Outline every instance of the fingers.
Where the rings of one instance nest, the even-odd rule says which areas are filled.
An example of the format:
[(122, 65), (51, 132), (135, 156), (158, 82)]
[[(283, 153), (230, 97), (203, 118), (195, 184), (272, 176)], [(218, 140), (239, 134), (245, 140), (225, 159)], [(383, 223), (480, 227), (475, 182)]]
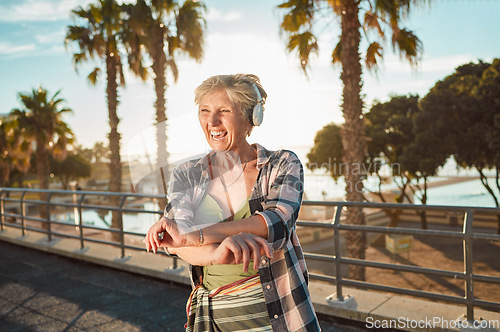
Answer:
[(152, 251), (156, 253), (157, 249), (161, 246), (163, 238), (162, 234), (163, 236), (166, 229), (167, 218), (162, 217), (159, 221), (152, 225), (148, 231), (144, 240), (147, 252)]
[(244, 233), (240, 233), (240, 234), (232, 236), (226, 239), (228, 243), (232, 244), (227, 248), (232, 251), (235, 258), (235, 264), (243, 263), (243, 271), (247, 273), (251, 258), (253, 260), (253, 264), (254, 270), (258, 270), (262, 254), (272, 258), (272, 250), (268, 242), (264, 239), (252, 234)]

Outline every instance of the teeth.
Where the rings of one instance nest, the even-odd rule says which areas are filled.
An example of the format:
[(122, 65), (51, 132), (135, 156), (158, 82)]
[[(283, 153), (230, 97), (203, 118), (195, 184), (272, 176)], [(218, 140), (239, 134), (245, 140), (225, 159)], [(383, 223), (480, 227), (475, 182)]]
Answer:
[(223, 131), (210, 131), (210, 135), (211, 134), (213, 139), (216, 140), (222, 140), (226, 136), (227, 132)]

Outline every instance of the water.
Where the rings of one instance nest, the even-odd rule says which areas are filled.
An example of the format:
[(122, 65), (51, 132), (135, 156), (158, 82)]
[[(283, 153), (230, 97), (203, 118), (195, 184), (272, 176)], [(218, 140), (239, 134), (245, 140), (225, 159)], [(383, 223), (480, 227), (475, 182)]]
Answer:
[[(485, 207), (495, 207), (495, 203), (492, 197), (488, 192), (479, 179), (469, 181), (433, 187), (428, 189), (428, 197), (427, 204), (432, 205), (472, 206)], [(341, 178), (337, 182), (327, 175), (306, 175), (304, 187), (305, 189), (305, 199), (310, 200), (326, 200), (340, 199), (345, 195), (345, 183)], [(365, 186), (372, 190), (377, 190), (378, 179), (375, 177), (369, 177), (365, 182)], [(382, 185), (382, 190), (385, 191), (397, 190), (397, 186), (393, 184), (388, 183)], [(496, 188), (493, 179), (490, 179), (489, 183), (498, 198), (500, 194)], [(429, 178), (429, 183), (432, 182), (446, 180), (446, 178), (440, 177)], [(415, 199), (415, 204), (421, 204), (420, 199)]]
[[(431, 188), (428, 191), (428, 200), (427, 204), (438, 205), (467, 206), (490, 207), (495, 207), (495, 203), (491, 195), (483, 185), (479, 179), (470, 181)], [(490, 181), (489, 185), (492, 186), (497, 198), (500, 198), (500, 194), (494, 187), (494, 183)]]
[[(125, 231), (129, 232), (146, 233), (152, 224), (159, 220), (160, 216), (158, 214), (150, 213), (123, 213), (123, 226)], [(112, 217), (112, 211), (99, 211), (83, 209), (82, 214), (83, 224), (85, 225), (107, 229), (110, 228)], [(63, 222), (78, 224), (75, 220), (75, 213), (71, 212), (66, 212), (68, 213), (59, 214), (54, 217), (55, 220)], [(133, 208), (155, 211), (159, 208), (153, 203), (145, 203), (144, 206)], [(78, 220), (78, 216), (76, 216), (76, 220)]]

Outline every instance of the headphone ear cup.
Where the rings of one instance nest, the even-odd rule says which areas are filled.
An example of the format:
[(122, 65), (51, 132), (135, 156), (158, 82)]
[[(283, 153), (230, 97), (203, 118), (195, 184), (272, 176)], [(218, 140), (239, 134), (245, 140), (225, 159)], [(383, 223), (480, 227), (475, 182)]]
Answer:
[(263, 121), (263, 114), (264, 110), (263, 108), (262, 101), (260, 101), (254, 106), (253, 110), (252, 121), (254, 126), (260, 126)]

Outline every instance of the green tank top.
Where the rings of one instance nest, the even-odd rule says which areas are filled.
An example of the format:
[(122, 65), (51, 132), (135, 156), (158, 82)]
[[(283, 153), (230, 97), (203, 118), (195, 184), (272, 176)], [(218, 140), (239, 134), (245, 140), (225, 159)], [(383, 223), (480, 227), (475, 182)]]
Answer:
[[(253, 260), (251, 260), (249, 266), (248, 271), (244, 273), (242, 264), (236, 265), (215, 265), (203, 267), (203, 285), (207, 290), (212, 290), (231, 283), (246, 277), (253, 276), (259, 272), (253, 269)], [(198, 224), (211, 224), (225, 220), (223, 212), (216, 200), (207, 194), (204, 197), (194, 215), (194, 221)], [(234, 220), (240, 220), (251, 216), (248, 198), (235, 213)]]

